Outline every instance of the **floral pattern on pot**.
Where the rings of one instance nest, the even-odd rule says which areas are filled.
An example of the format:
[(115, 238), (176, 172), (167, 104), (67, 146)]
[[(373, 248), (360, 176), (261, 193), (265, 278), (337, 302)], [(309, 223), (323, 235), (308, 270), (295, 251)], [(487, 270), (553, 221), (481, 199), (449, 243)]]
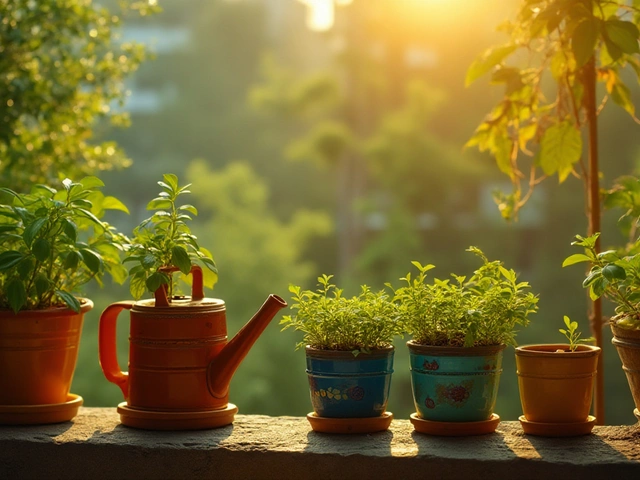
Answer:
[(456, 408), (460, 408), (463, 407), (470, 396), (473, 388), (473, 381), (469, 380), (459, 384), (438, 384), (436, 387), (436, 395), (438, 403), (446, 403)]
[[(330, 387), (326, 390), (322, 389), (319, 390), (315, 389), (310, 384), (312, 395), (318, 397), (325, 397), (330, 400), (348, 400), (361, 401), (365, 396), (365, 391), (363, 387), (359, 386), (346, 387), (341, 389)], [(315, 379), (312, 380), (315, 384)]]
[(439, 365), (436, 359), (429, 362), (426, 359), (423, 364), (423, 368), (426, 370), (431, 371), (435, 371), (439, 369)]

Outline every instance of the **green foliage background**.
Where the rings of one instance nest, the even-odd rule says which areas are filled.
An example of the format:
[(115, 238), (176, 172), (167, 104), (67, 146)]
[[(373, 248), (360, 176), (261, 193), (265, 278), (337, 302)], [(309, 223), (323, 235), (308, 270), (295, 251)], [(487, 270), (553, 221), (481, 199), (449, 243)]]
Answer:
[[(585, 231), (581, 183), (570, 176), (561, 189), (548, 182), (521, 211), (519, 224), (504, 224), (488, 192), (503, 183), (491, 157), (461, 149), (497, 96), (484, 79), (465, 89), (465, 72), (479, 51), (499, 41), (493, 27), (516, 10), (512, 0), (485, 0), (482, 7), (439, 18), (424, 4), (419, 11), (396, 7), (404, 3), (387, 0), (357, 0), (337, 13), (337, 24), (330, 33), (309, 32), (304, 25), (305, 6), (292, 0), (275, 13), (266, 2), (211, 0), (161, 0), (162, 12), (147, 17), (148, 2), (141, 2), (115, 23), (116, 2), (100, 2), (113, 13), (92, 10), (99, 2), (64, 0), (0, 1), (0, 186), (27, 185), (37, 179), (97, 170), (105, 183), (104, 193), (122, 199), (132, 213), (107, 219), (128, 234), (148, 213), (144, 206), (154, 197), (161, 174), (171, 172), (193, 183), (191, 203), (201, 212), (191, 227), (200, 244), (212, 252), (219, 270), (219, 282), (209, 295), (225, 299), (230, 334), (236, 333), (271, 292), (287, 298), (290, 283), (313, 289), (319, 273), (333, 274), (351, 296), (364, 283), (376, 290), (407, 272), (411, 260), (436, 264), (434, 275), (444, 278), (451, 272), (469, 272), (476, 266), (464, 248), (477, 244), (491, 259), (501, 259), (540, 295), (539, 310), (527, 329), (517, 334), (518, 343), (559, 342), (563, 314), (586, 325), (586, 301), (580, 269), (561, 269), (574, 234)], [(301, 336), (291, 331), (279, 332), (278, 316), (252, 349), (232, 381), (230, 398), (244, 414), (301, 415), (310, 412), (303, 351), (293, 351)], [(114, 406), (123, 400), (118, 388), (104, 380), (97, 359), (98, 315), (109, 303), (130, 298), (128, 287), (107, 283), (105, 288), (86, 291), (97, 307), (86, 316), (79, 361), (72, 390), (84, 396), (86, 406)], [(637, 169), (637, 127), (623, 110), (608, 109), (601, 116), (604, 177), (610, 179)], [(606, 330), (607, 423), (633, 424), (631, 395)], [(413, 412), (405, 339), (398, 339), (389, 409), (400, 419)], [(507, 349), (496, 412), (504, 419), (516, 419), (521, 412), (513, 356)], [(158, 103), (155, 112), (130, 111), (131, 127), (113, 130), (108, 121), (128, 110), (118, 105), (124, 88), (155, 93)], [(130, 77), (144, 53), (128, 41), (153, 27), (158, 51)], [(33, 8), (51, 10), (31, 21), (4, 22), (19, 8)], [(126, 313), (119, 321), (120, 364), (126, 369), (128, 326)], [(605, 217), (604, 244), (621, 243), (613, 215)], [(175, 29), (188, 40), (163, 50), (162, 35)], [(5, 95), (21, 99), (24, 115), (16, 116)], [(57, 55), (67, 55), (68, 69), (54, 68)], [(636, 80), (628, 82), (632, 99), (639, 95)], [(76, 86), (54, 96), (56, 84)], [(25, 83), (15, 82), (16, 64)], [(77, 48), (69, 48), (72, 36), (78, 38)]]

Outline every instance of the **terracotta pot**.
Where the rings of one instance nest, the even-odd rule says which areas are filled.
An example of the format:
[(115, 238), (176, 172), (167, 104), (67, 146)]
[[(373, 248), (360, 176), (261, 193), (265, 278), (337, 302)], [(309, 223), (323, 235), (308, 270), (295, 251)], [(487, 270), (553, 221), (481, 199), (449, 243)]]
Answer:
[(15, 315), (12, 311), (0, 310), (0, 405), (39, 405), (62, 404), (67, 401), (76, 364), (84, 314), (94, 306), (89, 299), (81, 299), (81, 312), (77, 313), (67, 308), (54, 308), (43, 310), (24, 310)]
[(409, 340), (407, 344), (410, 352), (411, 377), (415, 407), (419, 418), (430, 421), (441, 422), (481, 422), (490, 420), (495, 406), (502, 367), (502, 356), (505, 345), (470, 347), (453, 347), (421, 345)]
[(356, 418), (379, 417), (385, 413), (389, 395), (393, 367), (394, 347), (389, 347), (384, 349), (372, 350), (370, 354), (362, 353), (355, 356), (349, 351), (320, 350), (306, 346), (307, 373), (309, 381), (311, 402), (316, 416), (326, 418)]
[(579, 345), (574, 352), (568, 351), (570, 346), (561, 344), (542, 344), (516, 347), (516, 363), (521, 402), (526, 421), (540, 423), (561, 423), (566, 424), (587, 422), (592, 400), (593, 388), (600, 348), (586, 345)]
[(626, 375), (635, 405), (638, 418), (640, 420), (640, 390), (640, 330), (621, 328), (612, 323), (610, 324), (614, 337), (612, 341), (616, 348), (623, 365), (623, 369)]

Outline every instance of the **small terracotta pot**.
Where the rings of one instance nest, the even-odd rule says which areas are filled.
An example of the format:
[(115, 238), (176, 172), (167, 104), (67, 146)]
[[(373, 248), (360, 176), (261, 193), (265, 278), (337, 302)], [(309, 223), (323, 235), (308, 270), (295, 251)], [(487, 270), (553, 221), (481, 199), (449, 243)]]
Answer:
[(623, 369), (626, 375), (632, 395), (636, 408), (636, 412), (640, 412), (640, 330), (621, 328), (612, 323), (610, 324), (614, 337), (612, 341), (616, 348), (623, 365)]
[(82, 305), (80, 313), (64, 308), (54, 308), (43, 310), (24, 310), (15, 314), (11, 311), (4, 310), (0, 311), (0, 405), (39, 405), (62, 404), (68, 401), (68, 396), (76, 364), (84, 314), (94, 306), (89, 299), (80, 299)]
[(542, 344), (516, 347), (516, 363), (520, 395), (524, 416), (528, 422), (547, 423), (577, 423), (587, 421), (591, 405), (598, 358), (601, 349), (595, 346), (579, 345), (575, 351), (571, 352), (568, 345), (560, 344)]

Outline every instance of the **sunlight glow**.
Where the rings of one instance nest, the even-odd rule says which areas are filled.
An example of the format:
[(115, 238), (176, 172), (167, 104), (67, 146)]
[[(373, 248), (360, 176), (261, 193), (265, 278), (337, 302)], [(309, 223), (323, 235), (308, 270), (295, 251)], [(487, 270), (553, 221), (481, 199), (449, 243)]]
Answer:
[(336, 4), (339, 6), (349, 5), (353, 0), (297, 0), (308, 7), (306, 23), (309, 29), (316, 31), (327, 31), (333, 26), (335, 19), (335, 8)]
[[(431, 20), (446, 21), (458, 19), (462, 16), (473, 15), (483, 4), (483, 0), (385, 0), (397, 2), (397, 5), (402, 5), (405, 15), (415, 18), (420, 17)], [(326, 31), (332, 28), (335, 21), (336, 7), (350, 5), (354, 0), (297, 0), (307, 6), (307, 14), (306, 23), (308, 28), (315, 31)]]

